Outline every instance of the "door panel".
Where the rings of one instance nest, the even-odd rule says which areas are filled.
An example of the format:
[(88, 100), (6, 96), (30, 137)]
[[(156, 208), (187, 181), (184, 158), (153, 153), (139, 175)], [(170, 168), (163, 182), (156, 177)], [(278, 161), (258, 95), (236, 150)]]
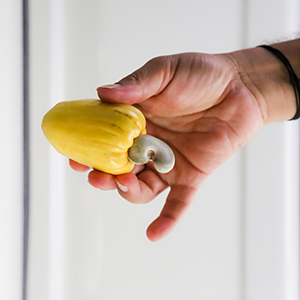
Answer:
[(1, 86), (0, 91), (1, 102), (0, 119), (1, 160), (0, 187), (0, 238), (1, 242), (0, 253), (0, 280), (1, 284), (0, 293), (0, 299), (6, 299), (19, 300), (22, 296), (22, 283), (23, 265), (22, 261), (23, 253), (23, 246), (22, 244), (23, 236), (23, 127), (23, 55), (22, 51), (23, 47), (22, 22), (22, 1), (13, 0), (9, 1), (4, 0), (0, 4), (0, 34), (1, 38), (0, 57), (0, 82)]
[[(42, 1), (31, 0), (31, 94), (32, 110), (31, 131), (32, 137), (31, 226), (29, 299), (69, 300), (92, 299), (214, 299), (251, 300), (264, 299), (265, 295), (275, 295), (273, 299), (297, 299), (286, 297), (289, 273), (296, 283), (297, 271), (288, 270), (287, 253), (293, 253), (296, 260), (298, 254), (295, 241), (288, 238), (287, 228), (294, 228), (288, 220), (298, 223), (298, 214), (289, 219), (296, 206), (295, 200), (286, 203), (288, 186), (284, 174), (298, 174), (298, 169), (286, 165), (286, 159), (291, 147), (286, 141), (297, 133), (281, 123), (264, 129), (248, 146), (237, 153), (212, 175), (198, 192), (197, 197), (190, 210), (172, 234), (158, 243), (150, 243), (145, 236), (146, 227), (159, 213), (165, 201), (166, 192), (147, 205), (133, 205), (121, 199), (115, 191), (106, 192), (94, 189), (86, 183), (86, 174), (76, 173), (67, 166), (67, 159), (61, 157), (49, 145), (41, 133), (40, 124), (43, 114), (55, 103), (65, 99), (74, 99), (96, 97), (95, 87), (103, 84), (115, 82), (157, 55), (191, 51), (206, 52), (224, 52), (255, 45), (260, 37), (260, 26), (252, 25), (257, 6), (241, 0), (185, 1), (88, 1), (70, 1), (66, 0)], [(285, 12), (278, 4), (271, 13), (281, 17), (283, 24), (288, 21)], [(295, 283), (292, 288), (295, 296), (298, 287)]]

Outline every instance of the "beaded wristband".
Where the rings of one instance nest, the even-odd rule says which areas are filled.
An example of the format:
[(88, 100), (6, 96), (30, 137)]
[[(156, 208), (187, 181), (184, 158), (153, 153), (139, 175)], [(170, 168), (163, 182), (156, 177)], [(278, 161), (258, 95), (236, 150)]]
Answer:
[(289, 74), (290, 78), (290, 82), (293, 86), (296, 98), (296, 102), (297, 108), (296, 112), (294, 116), (291, 120), (295, 120), (299, 118), (300, 116), (300, 80), (297, 76), (292, 67), (289, 61), (281, 51), (270, 46), (266, 45), (262, 45), (258, 46), (261, 47), (267, 50), (277, 57), (283, 64), (286, 68)]

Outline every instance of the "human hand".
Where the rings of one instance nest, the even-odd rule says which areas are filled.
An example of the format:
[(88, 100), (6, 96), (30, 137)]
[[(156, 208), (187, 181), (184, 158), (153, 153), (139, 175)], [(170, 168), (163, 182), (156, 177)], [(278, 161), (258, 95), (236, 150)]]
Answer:
[[(138, 166), (130, 173), (116, 176), (93, 170), (89, 173), (89, 181), (92, 186), (105, 190), (118, 188), (120, 195), (132, 203), (146, 203), (153, 199), (166, 188), (170, 187), (170, 191), (160, 215), (148, 228), (147, 235), (150, 240), (155, 241), (163, 237), (171, 231), (183, 216), (195, 197), (197, 190), (208, 176), (234, 153), (250, 140), (266, 121), (264, 109), (265, 105), (264, 93), (252, 84), (251, 76), (245, 72), (234, 55), (225, 54), (211, 55), (196, 53), (188, 53), (155, 58), (138, 70), (123, 79), (116, 84), (98, 88), (98, 95), (103, 101), (133, 104), (143, 112), (147, 120), (147, 133), (163, 140), (173, 149), (176, 159), (175, 168), (167, 174), (158, 174), (151, 162), (145, 166)], [(73, 169), (79, 171), (87, 171), (87, 167), (70, 160), (70, 164)]]

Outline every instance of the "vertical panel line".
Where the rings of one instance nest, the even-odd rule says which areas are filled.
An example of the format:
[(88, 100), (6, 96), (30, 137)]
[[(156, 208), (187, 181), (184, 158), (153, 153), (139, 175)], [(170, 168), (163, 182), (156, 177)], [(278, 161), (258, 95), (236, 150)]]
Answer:
[(23, 30), (23, 183), (23, 250), (23, 268), (22, 291), (22, 299), (27, 300), (28, 267), (28, 259), (29, 237), (29, 216), (30, 182), (30, 170), (29, 151), (30, 147), (29, 134), (29, 0), (22, 0), (22, 8)]
[(241, 40), (242, 48), (244, 48), (248, 47), (249, 41), (249, 14), (248, 16), (249, 10), (249, 4), (248, 0), (242, 0), (242, 4), (241, 13), (242, 19), (241, 23), (242, 27), (241, 34)]
[[(50, 179), (49, 184), (50, 188), (49, 219), (49, 300), (62, 300), (65, 298), (64, 293), (65, 289), (64, 285), (65, 279), (65, 262), (64, 258), (65, 250), (65, 214), (64, 210), (65, 206), (65, 196), (64, 192), (65, 184), (65, 157), (57, 155), (56, 151), (51, 151), (50, 156)], [(64, 99), (64, 40), (64, 21), (64, 0), (52, 0), (50, 6), (50, 94), (50, 102), (52, 106), (57, 103), (58, 99)]]
[[(241, 256), (240, 261), (241, 265), (240, 294), (240, 300), (247, 300), (247, 265), (247, 145), (242, 150), (242, 163), (241, 168), (243, 176), (242, 186), (240, 214), (241, 214), (240, 220), (241, 230), (241, 240), (240, 244), (241, 248)], [(241, 24), (242, 28), (241, 33), (241, 45), (242, 49), (248, 47), (249, 31), (249, 17), (248, 12), (249, 8), (249, 4), (248, 0), (242, 0), (242, 4), (241, 13), (242, 17)]]
[(299, 299), (299, 243), (299, 200), (299, 132), (299, 121), (295, 121), (286, 123), (285, 146), (286, 144), (285, 163), (286, 167), (285, 172), (285, 225), (285, 255), (284, 259), (285, 269), (285, 299), (288, 300)]

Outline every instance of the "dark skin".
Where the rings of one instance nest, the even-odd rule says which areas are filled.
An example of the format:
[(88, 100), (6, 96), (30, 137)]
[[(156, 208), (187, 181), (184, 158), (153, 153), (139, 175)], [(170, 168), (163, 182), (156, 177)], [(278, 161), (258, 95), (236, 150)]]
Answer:
[[(151, 223), (147, 230), (147, 235), (150, 240), (155, 241), (170, 233), (183, 216), (194, 199), (198, 189), (210, 174), (253, 137), (262, 126), (272, 121), (268, 115), (270, 104), (266, 93), (269, 89), (265, 86), (258, 86), (259, 79), (244, 69), (253, 70), (246, 59), (242, 61), (243, 53), (236, 53), (213, 55), (197, 53), (188, 53), (169, 56), (159, 57), (150, 61), (141, 68), (123, 79), (115, 85), (105, 86), (98, 88), (98, 95), (103, 101), (128, 103), (137, 106), (144, 114), (147, 120), (147, 133), (163, 140), (174, 150), (176, 161), (174, 169), (166, 174), (161, 174), (156, 171), (151, 162), (145, 166), (138, 166), (130, 173), (115, 176), (95, 170), (89, 171), (89, 181), (92, 186), (105, 190), (117, 189), (122, 197), (133, 203), (145, 203), (150, 201), (167, 188), (171, 187), (166, 202), (158, 218)], [(289, 80), (280, 65), (271, 55), (260, 48), (255, 54), (265, 59), (273, 68), (266, 71), (272, 77), (275, 70), (283, 83), (285, 95), (292, 98), (292, 91), (286, 82)], [(295, 106), (293, 98), (286, 107), (282, 108), (279, 117), (275, 117), (275, 121), (287, 119), (293, 116)], [(89, 168), (71, 160), (70, 166), (77, 171), (87, 171)]]

